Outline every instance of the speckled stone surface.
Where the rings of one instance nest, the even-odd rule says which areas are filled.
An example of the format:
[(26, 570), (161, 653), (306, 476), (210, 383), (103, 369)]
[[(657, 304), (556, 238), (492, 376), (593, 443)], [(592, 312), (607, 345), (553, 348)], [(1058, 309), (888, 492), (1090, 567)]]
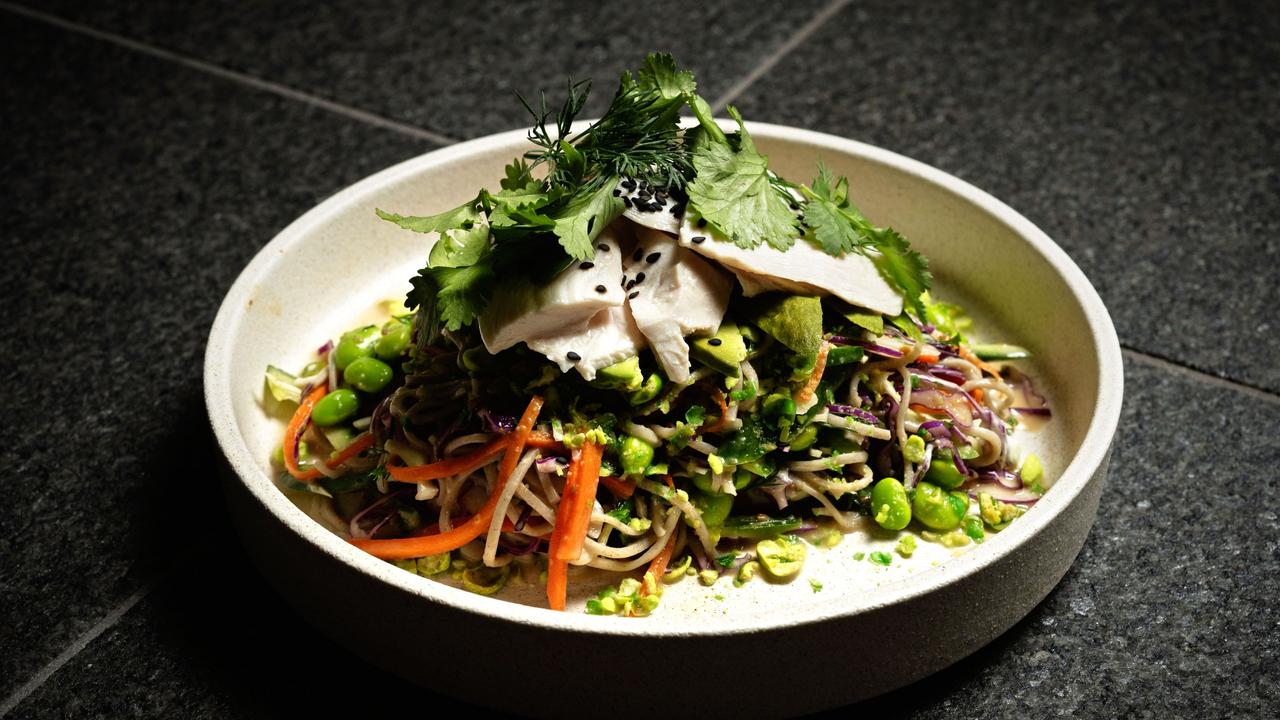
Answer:
[[(216, 457), (200, 397), (202, 347), (219, 301), (242, 266), (276, 231), (327, 195), (377, 169), (430, 148), (420, 140), (0, 10), (0, 193), (6, 207), (0, 280), (6, 320), (0, 339), (0, 409), (8, 441), (0, 449), (0, 706), (63, 651), (78, 650), (16, 707), (9, 717), (280, 717), (463, 711), (462, 707), (371, 669), (295, 618), (250, 566), (227, 523), (211, 472)], [(751, 118), (808, 126), (889, 147), (956, 173), (1011, 203), (1061, 243), (1100, 289), (1127, 346), (1272, 391), (1280, 390), (1273, 308), (1277, 306), (1279, 46), (1276, 14), (1251, 4), (1201, 3), (1193, 10), (1116, 2), (1068, 12), (1061, 3), (950, 6), (853, 3), (749, 87), (737, 102)], [(1280, 399), (1132, 354), (1127, 361), (1127, 401), (1097, 524), (1072, 570), (1044, 603), (997, 641), (943, 673), (840, 714), (917, 718), (1270, 716), (1280, 699), (1280, 500), (1275, 467), (1280, 455)], [(170, 10), (140, 2), (79, 5), (41, 5), (76, 21), (450, 135), (475, 135), (524, 122), (502, 93), (551, 85), (570, 70), (608, 80), (648, 47), (669, 47), (688, 59), (714, 97), (745, 76), (810, 17), (817, 6), (650, 4), (571, 21), (535, 5), (421, 14), (423, 9), (332, 10), (271, 3), (233, 12), (214, 2)], [(152, 581), (155, 589), (82, 649), (84, 634)], [(508, 48), (512, 27), (551, 41)]]
[(0, 229), (6, 254), (0, 270), (5, 315), (0, 416), (6, 417), (0, 479), (6, 497), (0, 526), (0, 698), (7, 695), (150, 577), (162, 572), (192, 541), (184, 520), (192, 505), (221, 501), (206, 473), (211, 444), (201, 391), (204, 343), (221, 297), (246, 262), (273, 234), (327, 195), (383, 166), (429, 149), (426, 144), (133, 53), (0, 13), (0, 104), (6, 108), (0, 137), (0, 175), (7, 218)]
[(475, 137), (528, 125), (530, 117), (513, 93), (536, 99), (539, 91), (546, 90), (557, 107), (568, 77), (593, 79), (599, 86), (581, 117), (601, 114), (612, 96), (620, 72), (637, 65), (648, 51), (672, 51), (703, 80), (700, 90), (710, 98), (718, 97), (809, 19), (825, 3), (724, 0), (682, 3), (510, 2), (478, 4), (470, 0), (444, 2), (316, 3), (303, 0), (272, 0), (230, 11), (220, 2), (199, 2), (179, 5), (132, 0), (108, 4), (55, 0), (31, 6), (225, 66), (458, 138)]
[(967, 0), (923, 5), (907, 12), (897, 1), (855, 2), (737, 99), (745, 117), (817, 129), (883, 146), (949, 171), (996, 195), (1039, 225), (1080, 264), (1109, 307), (1124, 345), (1272, 391), (1280, 391), (1280, 329), (1275, 316), (1280, 300), (1280, 60), (1280, 14), (1263, 2), (1165, 3), (1126, 2), (1070, 3)]

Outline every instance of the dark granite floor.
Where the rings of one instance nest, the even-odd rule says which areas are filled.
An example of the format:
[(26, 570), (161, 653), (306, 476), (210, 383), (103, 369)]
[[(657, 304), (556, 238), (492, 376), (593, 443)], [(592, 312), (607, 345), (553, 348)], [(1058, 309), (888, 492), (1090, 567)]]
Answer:
[(1019, 625), (969, 659), (914, 686), (848, 710), (886, 717), (1267, 717), (1280, 699), (1280, 503), (1276, 468), (1280, 458), (1280, 339), (1271, 314), (1280, 303), (1280, 17), (1263, 3), (987, 3), (908, 5), (889, 3), (494, 4), (398, 2), (338, 9), (279, 0), (233, 9), (223, 3), (0, 3), (0, 193), (6, 209), (0, 281), (7, 318), (0, 340), (0, 413), (8, 430), (0, 464), (0, 717), (256, 717), (349, 711), (386, 715), (406, 696), (444, 711), (463, 708), (387, 678), (298, 622), (249, 565), (227, 524), (210, 470), (216, 459), (200, 396), (202, 347), (220, 299), (251, 255), (294, 217), (353, 180), (439, 144), (524, 124), (509, 90), (555, 89), (568, 72), (607, 83), (648, 49), (671, 49), (699, 73), (705, 94), (737, 103), (750, 118), (806, 126), (882, 145), (939, 166), (1009, 201), (1063, 245), (1103, 294), (1126, 348), (1127, 398), (1110, 481), (1086, 548), (1059, 587)]

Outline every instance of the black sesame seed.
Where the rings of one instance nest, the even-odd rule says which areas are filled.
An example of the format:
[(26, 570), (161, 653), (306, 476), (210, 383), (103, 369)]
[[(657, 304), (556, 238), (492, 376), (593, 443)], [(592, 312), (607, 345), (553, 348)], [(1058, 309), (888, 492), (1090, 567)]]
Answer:
[(696, 223), (697, 228), (702, 228), (706, 226), (707, 222), (704, 218), (699, 218)]
[(628, 279), (625, 273), (622, 277), (620, 285), (624, 287)]
[(588, 270), (594, 268), (594, 263), (590, 261), (585, 261), (587, 262), (583, 262), (578, 266), (582, 270)]
[(624, 179), (621, 183), (622, 187), (628, 190), (634, 190), (636, 187), (636, 182), (630, 179)]
[(617, 188), (616, 187), (613, 191), (613, 195), (616, 197), (621, 195), (621, 189)]
[(601, 284), (596, 286), (595, 288), (595, 292), (603, 294), (607, 292), (606, 286)]
[(597, 244), (597, 249), (602, 252), (609, 252), (610, 250), (609, 246), (605, 243)]
[(592, 231), (596, 218), (597, 217), (593, 216), (589, 218), (587, 226), (587, 232), (589, 235)]
[(622, 200), (626, 208), (631, 208), (632, 206), (631, 200), (627, 197), (623, 196)]
[(631, 280), (626, 283), (624, 287), (625, 290), (631, 290), (637, 284), (637, 280)]
[(718, 338), (712, 338), (707, 341), (710, 346), (720, 346), (722, 343), (722, 339)]
[(661, 256), (661, 252), (655, 252), (650, 254), (646, 257), (646, 261), (651, 264), (655, 263), (659, 260)]
[(573, 351), (569, 351), (566, 356), (570, 361), (575, 362), (581, 360), (581, 355), (578, 353)]
[(790, 204), (790, 209), (794, 210), (798, 210), (799, 209), (799, 205), (793, 202), (791, 203)]
[(692, 238), (692, 242), (696, 244), (701, 244), (706, 240), (706, 236), (696, 236)]
[(643, 248), (637, 248), (633, 255), (633, 261), (639, 261), (644, 256), (644, 252)]
[(671, 206), (670, 211), (672, 215), (678, 215), (682, 213), (684, 209), (684, 205), (678, 203)]
[(635, 280), (636, 284), (642, 283), (646, 277), (644, 271), (637, 274)]
[(637, 290), (636, 292), (632, 292), (628, 295), (628, 299), (634, 299), (638, 297), (639, 293)]

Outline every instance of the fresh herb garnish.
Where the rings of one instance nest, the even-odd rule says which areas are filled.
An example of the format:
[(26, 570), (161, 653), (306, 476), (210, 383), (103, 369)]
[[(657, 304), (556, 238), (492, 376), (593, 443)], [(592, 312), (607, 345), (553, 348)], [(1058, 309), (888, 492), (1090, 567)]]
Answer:
[[(848, 181), (821, 166), (812, 188), (787, 182), (769, 170), (767, 159), (756, 148), (737, 109), (727, 108), (739, 131), (726, 134), (713, 119), (709, 105), (697, 92), (693, 75), (666, 54), (650, 54), (634, 75), (625, 71), (608, 109), (599, 120), (574, 135), (573, 126), (590, 93), (590, 82), (569, 83), (565, 100), (553, 113), (544, 94), (538, 108), (520, 98), (535, 119), (528, 138), (536, 147), (508, 165), (498, 193), (481, 190), (474, 199), (438, 215), (411, 217), (378, 211), (379, 217), (416, 232), (441, 234), (426, 265), (415, 279), (405, 305), (420, 312), (431, 337), (443, 326), (453, 332), (473, 323), (488, 304), (499, 282), (537, 283), (555, 276), (572, 262), (593, 258), (595, 237), (625, 209), (614, 189), (624, 177), (672, 192), (687, 192), (689, 211), (740, 247), (753, 248), (764, 244), (783, 252), (803, 237), (835, 257), (851, 251), (868, 255), (884, 278), (903, 293), (910, 308), (922, 318), (925, 310), (919, 298), (932, 284), (926, 263), (894, 229), (874, 227), (848, 200)], [(681, 131), (680, 112), (687, 106), (700, 123), (697, 128)]]

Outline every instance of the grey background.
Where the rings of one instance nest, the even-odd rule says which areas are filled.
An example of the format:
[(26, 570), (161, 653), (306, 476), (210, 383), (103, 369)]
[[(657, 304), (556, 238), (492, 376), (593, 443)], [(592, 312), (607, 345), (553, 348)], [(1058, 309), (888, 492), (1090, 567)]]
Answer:
[[(605, 89), (649, 50), (670, 50), (694, 71), (717, 110), (730, 101), (751, 119), (809, 127), (883, 146), (938, 166), (1004, 199), (1055, 238), (1086, 272), (1113, 314), (1124, 348), (1128, 397), (1097, 525), (1063, 583), (1023, 621), (976, 655), (911, 687), (844, 712), (915, 718), (1270, 716), (1280, 698), (1277, 462), (1280, 458), (1280, 327), (1278, 123), (1280, 116), (1280, 17), (1269, 3), (1001, 2), (421, 3), (324, 4), (298, 1), (172, 3), (118, 0), (99, 3), (0, 3), (0, 176), (3, 301), (0, 489), (0, 714), (15, 717), (244, 717), (470, 710), (387, 677), (324, 639), (292, 615), (249, 565), (227, 523), (211, 472), (217, 457), (203, 414), (200, 371), (204, 341), (221, 297), (256, 250), (299, 214), (351, 182), (400, 160), (458, 140), (527, 124), (510, 91), (559, 90), (566, 75), (594, 77)], [(708, 688), (709, 697), (746, 703), (755, 684), (745, 668), (742, 688)]]

